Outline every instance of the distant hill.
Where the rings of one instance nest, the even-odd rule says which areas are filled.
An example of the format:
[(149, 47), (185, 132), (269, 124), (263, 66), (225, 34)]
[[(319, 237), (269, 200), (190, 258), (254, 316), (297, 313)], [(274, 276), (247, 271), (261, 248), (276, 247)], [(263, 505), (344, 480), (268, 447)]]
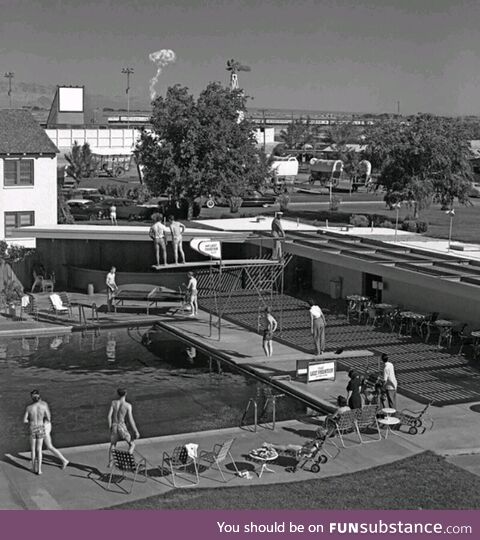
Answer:
[[(24, 107), (44, 109), (48, 112), (53, 101), (57, 86), (55, 85), (43, 85), (35, 83), (15, 82), (12, 87), (12, 103), (14, 108), (19, 108)], [(88, 93), (88, 88), (85, 95), (85, 104), (86, 120), (92, 117), (94, 109), (102, 109), (106, 107), (113, 109), (119, 109), (126, 108), (126, 95), (107, 96)], [(0, 79), (0, 108), (9, 108), (8, 81)], [(130, 102), (131, 110), (150, 110), (150, 103), (146, 100), (137, 99), (132, 96)]]

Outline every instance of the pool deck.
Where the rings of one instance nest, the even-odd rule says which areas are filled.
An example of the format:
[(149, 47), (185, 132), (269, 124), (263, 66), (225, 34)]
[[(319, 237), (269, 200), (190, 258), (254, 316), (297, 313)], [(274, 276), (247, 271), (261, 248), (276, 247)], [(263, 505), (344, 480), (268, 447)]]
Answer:
[[(232, 453), (239, 469), (253, 471), (255, 465), (246, 458), (250, 450), (259, 446), (265, 441), (284, 444), (300, 444), (313, 435), (316, 427), (315, 420), (304, 422), (294, 420), (277, 424), (275, 430), (269, 429), (270, 425), (260, 426), (255, 433), (252, 426), (170, 436), (138, 441), (137, 449), (149, 460), (149, 480), (143, 484), (137, 483), (131, 495), (125, 494), (121, 487), (129, 487), (125, 481), (108, 491), (107, 444), (65, 449), (65, 454), (72, 464), (64, 472), (52, 461), (48, 460), (40, 477), (29, 472), (28, 454), (6, 455), (0, 463), (0, 509), (97, 509), (168, 492), (172, 488), (170, 475), (164, 476), (159, 473), (163, 451), (170, 451), (177, 445), (192, 442), (199, 444), (201, 449), (211, 449), (214, 444), (235, 437)], [(435, 451), (475, 474), (480, 471), (480, 443), (474, 426), (478, 425), (478, 413), (471, 411), (468, 403), (431, 409), (431, 415), (435, 421), (433, 429), (417, 435), (394, 434), (374, 444), (359, 445), (337, 452), (334, 446), (326, 445), (335, 458), (323, 465), (319, 474), (301, 470), (294, 474), (286, 472), (286, 467), (292, 463), (292, 459), (282, 458), (271, 466), (275, 473), (265, 473), (260, 479), (253, 473), (251, 480), (229, 474), (227, 486), (246, 486), (304, 480), (346, 474), (393, 462), (426, 450)], [(263, 377), (273, 377), (276, 383), (318, 402), (320, 408), (331, 411), (337, 395), (345, 393), (347, 374), (339, 371), (335, 381), (310, 383), (286, 379), (295, 369), (296, 359), (309, 357), (285, 345), (275, 342), (273, 358), (261, 357), (262, 337), (230, 322), (222, 322), (222, 340), (218, 341), (216, 332), (209, 338), (209, 315), (201, 310), (197, 319), (173, 314), (172, 306), (166, 307), (153, 317), (164, 329), (174, 333), (201, 349), (220, 355), (229, 361)], [(102, 324), (149, 324), (153, 318), (124, 313), (119, 315), (101, 314)], [(224, 486), (217, 471), (202, 472), (200, 487)], [(404, 396), (397, 396), (399, 411), (405, 407), (418, 411), (422, 406)], [(42, 327), (48, 328), (51, 324), (43, 321)], [(29, 320), (15, 323), (24, 326)], [(70, 325), (66, 321), (63, 330)], [(104, 437), (108, 440), (107, 429)]]

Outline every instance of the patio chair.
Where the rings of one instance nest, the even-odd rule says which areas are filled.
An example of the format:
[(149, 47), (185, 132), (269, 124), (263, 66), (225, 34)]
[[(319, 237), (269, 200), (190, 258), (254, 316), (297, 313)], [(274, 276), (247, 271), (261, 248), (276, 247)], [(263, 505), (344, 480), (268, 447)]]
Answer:
[(239, 475), (239, 471), (233, 458), (230, 451), (235, 439), (230, 439), (220, 444), (215, 444), (211, 451), (201, 451), (198, 460), (200, 465), (205, 464), (207, 470), (215, 467), (219, 470), (224, 482), (227, 482), (220, 464), (225, 461), (227, 457), (229, 457), (236, 471), (237, 475)]
[(72, 316), (73, 304), (67, 292), (63, 291), (58, 293), (62, 302), (63, 306), (68, 308), (70, 312), (70, 316), (71, 314)]
[(379, 317), (379, 314), (374, 306), (368, 306), (367, 310), (366, 311), (367, 315), (366, 320), (366, 325), (370, 325), (374, 328)]
[(117, 484), (122, 480), (126, 478), (126, 473), (132, 473), (133, 475), (132, 481), (130, 489), (127, 493), (131, 493), (136, 480), (137, 476), (144, 477), (143, 484), (148, 480), (147, 473), (147, 463), (145, 458), (141, 456), (139, 457), (127, 451), (112, 449), (111, 455), (112, 461), (112, 467), (109, 478), (108, 489), (109, 489), (112, 482), (112, 478), (116, 469), (122, 474), (120, 480), (114, 482)]
[[(170, 455), (164, 451), (162, 459), (162, 471), (169, 470), (172, 475), (172, 482), (174, 487), (181, 488), (192, 487), (199, 484), (199, 475), (197, 462), (196, 458), (191, 456), (188, 452), (186, 446), (177, 446)], [(186, 480), (190, 483), (185, 483), (181, 484), (176, 482), (176, 476), (185, 480), (185, 476), (180, 476), (180, 472), (194, 474), (194, 480)]]
[[(379, 441), (382, 439), (379, 425), (377, 419), (378, 407), (375, 403), (371, 405), (366, 405), (361, 409), (358, 410), (357, 417), (355, 421), (355, 424), (358, 435), (361, 442), (366, 444)], [(378, 438), (371, 438), (367, 439), (362, 437), (362, 432), (368, 429), (377, 431)]]
[(58, 293), (54, 293), (49, 296), (50, 303), (53, 311), (54, 311), (55, 315), (61, 315), (66, 314), (70, 316), (70, 310), (67, 306), (63, 305), (63, 303)]
[(345, 412), (341, 414), (336, 418), (330, 419), (334, 424), (336, 433), (339, 437), (342, 445), (345, 448), (356, 446), (359, 442), (354, 445), (345, 445), (344, 435), (350, 433), (357, 433), (356, 421), (358, 413), (357, 410), (351, 410)]

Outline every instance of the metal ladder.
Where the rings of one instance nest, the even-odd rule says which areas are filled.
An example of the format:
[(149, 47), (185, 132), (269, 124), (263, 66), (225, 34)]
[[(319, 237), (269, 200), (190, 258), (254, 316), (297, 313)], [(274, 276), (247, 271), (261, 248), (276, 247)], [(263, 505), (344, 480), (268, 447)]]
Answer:
[[(274, 394), (270, 391), (266, 399), (261, 412), (258, 416), (258, 401), (254, 398), (250, 398), (244, 411), (240, 424), (240, 428), (247, 428), (246, 422), (249, 410), (253, 407), (253, 425), (247, 426), (249, 430), (253, 426), (253, 431), (256, 432), (258, 426), (268, 429), (275, 430), (276, 422), (276, 399), (285, 397), (285, 394)], [(272, 418), (271, 422), (264, 422), (262, 426), (262, 420), (266, 414), (270, 403), (272, 410)]]

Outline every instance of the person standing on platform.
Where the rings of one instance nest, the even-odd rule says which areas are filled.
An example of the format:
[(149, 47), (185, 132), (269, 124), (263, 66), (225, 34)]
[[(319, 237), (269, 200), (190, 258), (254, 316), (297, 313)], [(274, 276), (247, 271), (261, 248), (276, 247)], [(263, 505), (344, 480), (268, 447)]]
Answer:
[(277, 260), (281, 260), (282, 256), (282, 242), (278, 238), (285, 238), (285, 233), (281, 221), (282, 212), (276, 212), (273, 220), (271, 225), (272, 237), (276, 239), (274, 242), (273, 259)]
[(181, 261), (185, 265), (185, 256), (183, 250), (183, 234), (185, 230), (185, 226), (181, 223), (176, 221), (173, 215), (170, 215), (168, 222), (169, 226), (172, 237), (173, 250), (174, 256), (174, 260), (175, 264), (178, 264), (178, 256), (180, 253)]
[(384, 373), (383, 371), (384, 387), (386, 392), (388, 404), (389, 408), (396, 409), (396, 394), (398, 385), (393, 364), (393, 363), (389, 361), (389, 356), (385, 353), (381, 354), (381, 358), (384, 363)]
[(114, 203), (113, 202), (109, 209), (111, 224), (114, 225), (118, 225), (117, 220), (117, 211), (116, 207)]
[(325, 331), (326, 321), (323, 313), (320, 307), (311, 299), (308, 302), (310, 306), (310, 310), (309, 311), (311, 319), (311, 333), (312, 333), (316, 349), (316, 354), (319, 355), (323, 354), (325, 347)]
[(151, 227), (149, 233), (150, 238), (154, 241), (154, 245), (156, 261), (156, 266), (160, 268), (160, 250), (161, 248), (164, 263), (162, 264), (167, 265), (166, 238), (166, 233), (168, 230), (162, 223), (163, 218), (163, 214), (156, 214), (154, 219), (154, 223)]
[(112, 311), (112, 306), (115, 295), (118, 290), (115, 279), (116, 272), (116, 268), (112, 266), (110, 271), (107, 275), (106, 279), (107, 293), (107, 311), (110, 312)]
[(264, 313), (264, 321), (263, 344), (263, 349), (267, 357), (271, 357), (273, 354), (273, 335), (276, 330), (278, 325), (276, 320), (271, 313), (271, 308), (266, 306)]
[(188, 275), (189, 281), (187, 287), (187, 291), (189, 295), (189, 303), (191, 310), (190, 317), (196, 317), (198, 313), (198, 297), (197, 280), (195, 277), (193, 272), (188, 272), (187, 277)]

